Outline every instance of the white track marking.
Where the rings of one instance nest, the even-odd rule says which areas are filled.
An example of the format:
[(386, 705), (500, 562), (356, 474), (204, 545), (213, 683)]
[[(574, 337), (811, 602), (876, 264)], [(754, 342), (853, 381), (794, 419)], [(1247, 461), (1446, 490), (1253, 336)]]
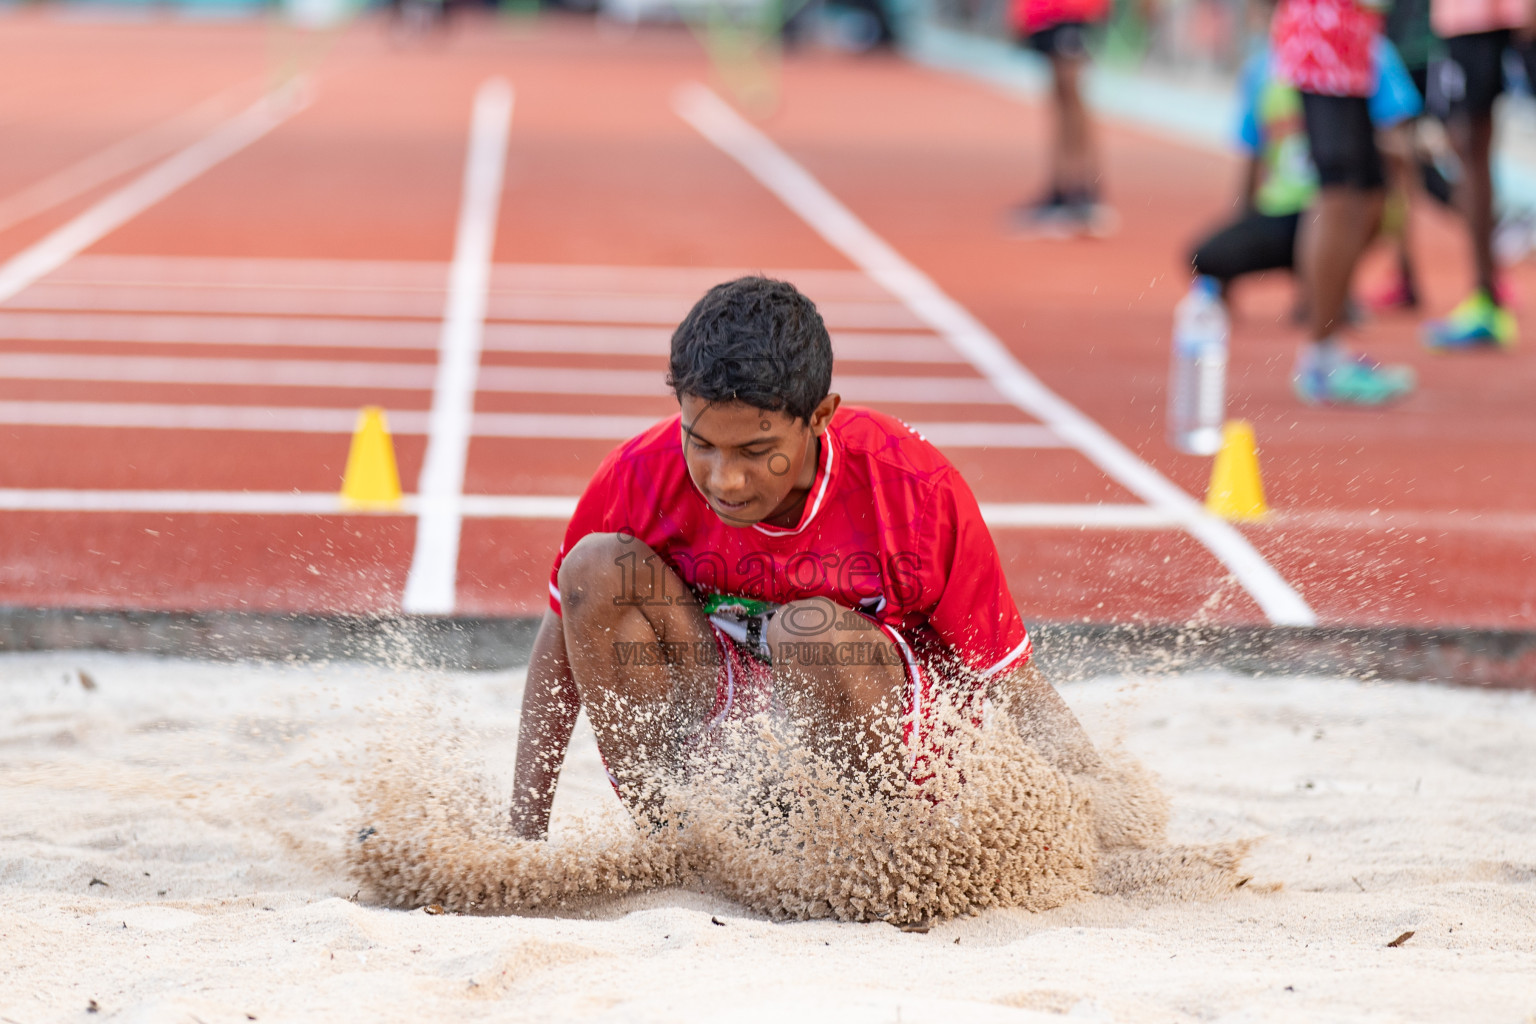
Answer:
[(78, 197), (165, 154), (191, 135), (201, 132), (228, 105), (230, 94), (239, 90), (231, 89), (202, 102), (190, 109), (110, 145), (0, 200), (0, 232)]
[(376, 289), (405, 288), (443, 292), (448, 263), (440, 261), (300, 259), (291, 258), (84, 254), (48, 277), (48, 282), (66, 284), (171, 286), (188, 287), (217, 286), (349, 288)]
[(219, 315), (374, 316), (438, 320), (443, 310), (443, 289), (365, 288), (334, 289), (215, 286), (185, 287), (131, 284), (60, 284), (43, 281), (7, 302), (6, 309), (133, 313), (189, 313)]
[[(0, 340), (69, 341), (337, 348), (435, 349), (441, 325), (419, 321), (329, 317), (267, 317), (131, 314), (84, 312), (10, 312), (0, 307)], [(554, 354), (668, 356), (671, 329), (618, 325), (546, 324), (486, 324), (481, 349), (488, 352)], [(867, 332), (833, 331), (834, 352), (841, 360), (969, 365), (952, 347), (934, 335), (908, 332)]]
[[(192, 358), (0, 352), (0, 380), (80, 381), (166, 384), (427, 390), (434, 386), (434, 367), (428, 364), (352, 361)], [(668, 398), (671, 394), (658, 370), (610, 370), (565, 367), (487, 366), (480, 368), (476, 387), (482, 392)], [(932, 404), (1011, 404), (982, 378), (842, 375), (833, 378), (833, 388), (851, 401)]]
[(504, 79), (491, 78), (476, 91), (443, 328), (438, 373), (433, 396), (428, 443), (418, 486), (419, 502), (415, 546), (401, 606), (406, 613), (447, 615), (454, 611), (462, 516), (462, 491), (470, 439), (474, 424), (473, 406), (513, 103), (512, 89)]
[(20, 341), (53, 341), (272, 347), (389, 349), (435, 351), (441, 324), (424, 321), (403, 321), (326, 318), (228, 317), (181, 315), (132, 315), (89, 313), (49, 313), (7, 312), (0, 308), (0, 339)]
[(1005, 448), (1018, 449), (1065, 448), (1070, 446), (1048, 426), (1040, 424), (1016, 423), (952, 422), (944, 423), (913, 424), (914, 428), (929, 441), (941, 449), (954, 448)]
[[(166, 285), (70, 283), (44, 282), (5, 302), (7, 309), (244, 315), (357, 316), (435, 318), (442, 312), (441, 290), (421, 289), (219, 286), (186, 287)], [(490, 294), (484, 316), (491, 321), (534, 321), (641, 324), (674, 327), (684, 318), (698, 297), (616, 295), (601, 293), (523, 294)], [(905, 307), (895, 302), (822, 302), (817, 304), (829, 328), (868, 329), (912, 329), (922, 326)]]
[(1183, 524), (1173, 516), (1148, 504), (1088, 504), (980, 503), (981, 512), (988, 525), (994, 528), (1071, 528), (1104, 529), (1177, 529)]
[[(196, 514), (377, 515), (413, 515), (417, 507), (416, 495), (405, 495), (398, 509), (380, 511), (360, 510), (344, 505), (336, 492), (290, 492), (138, 490), (0, 489), (0, 511)], [(1325, 528), (1380, 533), (1426, 530), (1451, 533), (1528, 533), (1536, 531), (1536, 515), (1517, 513), (1372, 512), (1368, 510), (1293, 510), (1274, 514), (1266, 524), (1278, 528), (1308, 528), (1319, 523)], [(983, 503), (979, 506), (988, 525), (995, 529), (1047, 529), (1142, 530), (1183, 529), (1183, 522), (1146, 504)], [(461, 509), (463, 517), (566, 521), (573, 514), (578, 498), (570, 496), (464, 494)]]
[[(0, 401), (0, 424), (11, 426), (40, 426), (128, 429), (161, 429), (350, 434), (356, 425), (357, 409), (330, 408), (90, 402)], [(418, 435), (427, 432), (427, 412), (389, 410), (389, 425), (393, 434)]]
[[(413, 288), (442, 292), (445, 264), (422, 261), (343, 260), (107, 255), (84, 255), (50, 277), (52, 282), (67, 283), (197, 286), (208, 285), (308, 288)], [(670, 297), (692, 300), (713, 284), (751, 273), (805, 282), (818, 296), (833, 301), (891, 302), (889, 294), (860, 271), (845, 269), (633, 266), (617, 265), (504, 263), (492, 265), (491, 294), (507, 292), (561, 293), (584, 292)]]
[[(204, 430), (216, 431), (350, 434), (356, 425), (356, 408), (0, 400), (0, 425), (87, 428)], [(479, 412), (472, 417), (472, 434), (477, 437), (565, 440), (622, 441), (651, 428), (660, 416)], [(940, 448), (1061, 449), (1069, 446), (1048, 427), (1040, 424), (967, 422), (916, 423), (912, 426)], [(429, 415), (425, 410), (389, 409), (390, 432), (403, 436), (427, 434)]]
[(190, 385), (222, 385), (258, 387), (345, 388), (426, 391), (433, 389), (436, 368), (430, 363), (388, 363), (359, 361), (194, 358), (87, 355), (46, 355), (26, 353), (0, 353), (0, 380), (76, 381)]
[(14, 511), (204, 514), (305, 515), (330, 514), (344, 512), (340, 494), (328, 492), (285, 492), (134, 490), (0, 489), (0, 510)]
[[(414, 515), (420, 505), (416, 495), (406, 495), (398, 508), (376, 512), (345, 507), (338, 494), (330, 492), (261, 492), (22, 489), (0, 489), (0, 511), (95, 512), (122, 513), (300, 515)], [(989, 526), (999, 528), (1176, 529), (1180, 524), (1145, 505), (984, 503), (980, 507)], [(578, 498), (563, 496), (463, 494), (460, 511), (463, 517), (567, 521), (574, 512)]]
[(301, 82), (292, 84), (267, 96), (195, 142), (157, 164), (121, 188), (113, 192), (0, 267), (0, 302), (5, 302), (145, 210), (272, 131), (308, 104), (308, 92)]
[(1179, 522), (1215, 556), (1249, 592), (1272, 623), (1283, 625), (1312, 625), (1316, 614), (1299, 594), (1234, 526), (1207, 513), (1201, 504), (1145, 462), (1100, 425), (1044, 385), (1018, 361), (991, 331), (867, 226), (800, 165), (703, 85), (691, 84), (680, 88), (673, 103), (678, 115), (739, 164), (835, 248), (903, 301), (920, 320), (952, 343), (1019, 408), (1043, 421), (1130, 492)]

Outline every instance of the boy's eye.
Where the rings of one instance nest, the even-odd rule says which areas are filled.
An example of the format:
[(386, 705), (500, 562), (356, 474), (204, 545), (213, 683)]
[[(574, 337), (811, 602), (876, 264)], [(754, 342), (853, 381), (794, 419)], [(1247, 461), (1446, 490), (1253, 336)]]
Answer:
[(744, 449), (743, 454), (750, 458), (760, 458), (768, 454), (772, 450), (767, 448), (755, 450), (751, 449)]

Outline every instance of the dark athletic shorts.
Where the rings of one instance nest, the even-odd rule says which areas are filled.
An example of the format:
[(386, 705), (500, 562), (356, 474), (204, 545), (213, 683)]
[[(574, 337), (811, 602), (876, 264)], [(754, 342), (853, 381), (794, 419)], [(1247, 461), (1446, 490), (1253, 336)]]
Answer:
[(1429, 85), (1431, 110), (1441, 118), (1487, 115), (1492, 109), (1495, 99), (1504, 89), (1504, 53), (1511, 49), (1521, 59), (1531, 80), (1536, 83), (1536, 45), (1529, 43), (1517, 44), (1510, 29), (1452, 37), (1445, 40), (1448, 59), (1436, 63)]
[(1428, 103), (1429, 89), (1430, 66), (1426, 65), (1408, 68), (1408, 73), (1422, 101)]
[(1191, 257), (1191, 266), (1195, 273), (1211, 277), (1224, 283), (1249, 273), (1293, 268), (1295, 244), (1301, 215), (1269, 216), (1250, 210), (1237, 220), (1220, 229), (1200, 243)]
[(1021, 44), (1027, 48), (1049, 57), (1080, 58), (1087, 56), (1086, 43), (1089, 24), (1081, 22), (1062, 22), (1028, 34), (1021, 39)]
[(1361, 97), (1340, 97), (1301, 92), (1309, 149), (1318, 173), (1319, 183), (1324, 187), (1340, 186), (1366, 190), (1381, 190), (1385, 184), (1383, 164), (1375, 139), (1375, 128), (1370, 116), (1368, 99)]

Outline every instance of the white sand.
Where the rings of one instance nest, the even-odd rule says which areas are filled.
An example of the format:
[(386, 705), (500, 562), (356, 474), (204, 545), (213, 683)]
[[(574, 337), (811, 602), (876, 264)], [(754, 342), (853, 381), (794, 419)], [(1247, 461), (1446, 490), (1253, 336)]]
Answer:
[[(250, 668), (100, 656), (0, 656), (0, 1018), (15, 1022), (112, 1019), (159, 1021), (503, 1019), (637, 1021), (1039, 1021), (1056, 1019), (1114, 1021), (1536, 1021), (1536, 695), (1405, 685), (1209, 677), (1074, 684), (1063, 691), (1097, 740), (1118, 738), (1161, 777), (1173, 803), (1172, 839), (1201, 843), (1262, 836), (1249, 861), (1253, 883), (1212, 902), (1145, 905), (1100, 896), (1042, 914), (997, 910), (909, 935), (883, 924), (769, 923), (717, 898), (679, 891), (647, 892), (559, 918), (433, 916), (358, 905), (338, 855), (356, 822), (347, 773), (388, 713), (411, 715), (416, 697), (460, 716), (506, 779), (510, 770), (521, 674), (423, 676), (368, 667)], [(583, 730), (557, 801), (557, 818), (579, 807), (616, 806)], [(1398, 949), (1385, 943), (1409, 929), (1416, 934)], [(76, 668), (98, 683), (87, 692)]]

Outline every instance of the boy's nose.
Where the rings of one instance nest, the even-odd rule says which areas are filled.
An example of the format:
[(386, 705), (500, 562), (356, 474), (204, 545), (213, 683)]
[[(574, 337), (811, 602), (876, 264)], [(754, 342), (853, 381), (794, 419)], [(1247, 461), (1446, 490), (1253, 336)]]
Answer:
[(740, 500), (746, 496), (747, 486), (747, 476), (742, 468), (729, 461), (724, 461), (712, 469), (710, 486), (716, 495), (728, 501)]

